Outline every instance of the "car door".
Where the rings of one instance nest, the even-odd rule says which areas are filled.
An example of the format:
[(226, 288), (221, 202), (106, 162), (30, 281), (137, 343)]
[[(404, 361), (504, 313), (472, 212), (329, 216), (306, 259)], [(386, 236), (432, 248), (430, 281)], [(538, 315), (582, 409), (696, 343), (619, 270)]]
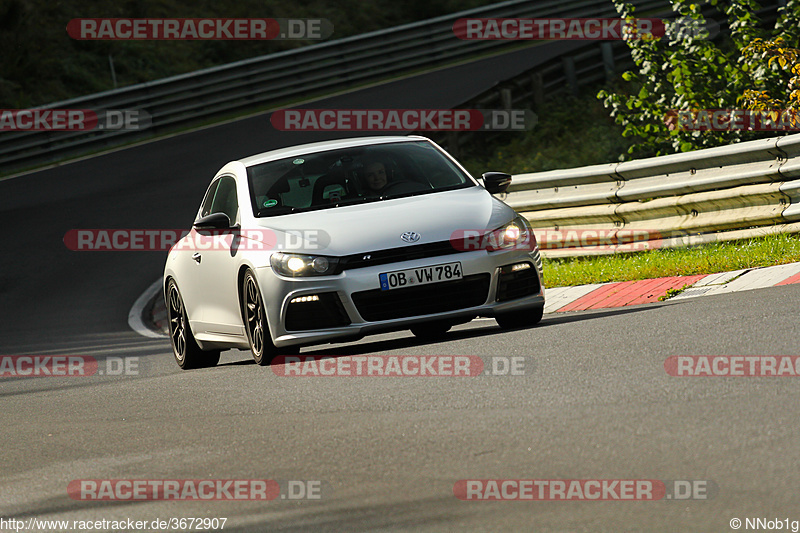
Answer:
[[(237, 244), (238, 228), (230, 230), (192, 230), (195, 234), (195, 249), (193, 256), (196, 289), (201, 292), (202, 310), (200, 314), (201, 330), (210, 335), (243, 335), (244, 331), (239, 306), (237, 275), (240, 255)], [(216, 213), (225, 213), (233, 226), (239, 223), (239, 208), (235, 179), (231, 176), (223, 176), (217, 179), (217, 185), (210, 203), (201, 210), (200, 217)]]
[[(189, 233), (181, 239), (170, 253), (170, 258), (173, 263), (173, 269), (179, 273), (179, 288), (194, 335), (204, 334), (203, 312), (206, 306), (207, 291), (203, 287), (201, 263), (197, 261), (198, 250), (195, 246), (198, 236), (196, 231), (193, 227)], [(208, 187), (199, 211), (198, 218), (206, 215), (210, 212), (219, 180), (214, 180)]]

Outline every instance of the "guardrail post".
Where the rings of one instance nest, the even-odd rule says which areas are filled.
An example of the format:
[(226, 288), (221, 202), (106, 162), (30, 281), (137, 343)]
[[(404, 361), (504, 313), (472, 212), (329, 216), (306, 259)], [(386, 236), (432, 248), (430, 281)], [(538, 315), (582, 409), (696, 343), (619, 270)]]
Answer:
[(574, 58), (570, 57), (563, 57), (562, 62), (567, 83), (570, 91), (574, 96), (578, 96), (578, 86)]
[(602, 59), (607, 83), (612, 83), (615, 79), (615, 69), (613, 49), (611, 42), (602, 42), (600, 45), (602, 55)]
[(505, 89), (501, 89), (500, 93), (501, 105), (502, 109), (509, 110), (512, 108), (512, 94), (510, 89), (506, 88)]
[(535, 112), (541, 114), (544, 106), (544, 84), (542, 74), (538, 72), (532, 74), (531, 78), (532, 94), (532, 105)]
[(113, 59), (111, 54), (109, 52), (108, 57), (110, 69), (113, 85), (115, 89), (118, 87), (116, 74)]

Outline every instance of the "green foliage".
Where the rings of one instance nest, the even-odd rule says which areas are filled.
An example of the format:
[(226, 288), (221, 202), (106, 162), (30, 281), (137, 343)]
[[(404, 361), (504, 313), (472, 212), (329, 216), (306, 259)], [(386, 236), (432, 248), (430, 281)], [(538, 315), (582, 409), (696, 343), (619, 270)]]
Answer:
[[(763, 71), (760, 78), (761, 82), (757, 89), (746, 89), (740, 99), (748, 109), (765, 110), (800, 109), (800, 50), (788, 47), (781, 36), (771, 41), (767, 41), (757, 38), (742, 50), (743, 58), (758, 62), (759, 70)], [(776, 94), (774, 98), (769, 93)]]
[[(696, 131), (681, 129), (676, 118), (676, 111), (694, 111), (704, 109), (734, 109), (746, 90), (768, 85), (768, 90), (774, 88), (778, 78), (760, 58), (753, 55), (743, 55), (741, 51), (758, 39), (779, 35), (796, 43), (798, 34), (798, 0), (789, 0), (784, 8), (779, 11), (778, 23), (772, 32), (762, 29), (755, 14), (760, 5), (753, 0), (707, 0), (703, 2), (713, 6), (727, 17), (730, 33), (719, 45), (701, 33), (677, 31), (681, 28), (702, 28), (707, 25), (699, 4), (683, 0), (672, 0), (673, 10), (679, 14), (676, 24), (670, 25), (668, 37), (659, 40), (627, 39), (637, 70), (624, 73), (623, 79), (629, 83), (625, 92), (599, 91), (598, 96), (624, 130), (623, 135), (631, 139), (628, 154), (638, 156), (643, 153), (659, 155), (729, 144), (766, 136), (762, 133), (741, 130), (719, 131)], [(621, 17), (634, 17), (634, 7), (618, 0), (614, 2)]]

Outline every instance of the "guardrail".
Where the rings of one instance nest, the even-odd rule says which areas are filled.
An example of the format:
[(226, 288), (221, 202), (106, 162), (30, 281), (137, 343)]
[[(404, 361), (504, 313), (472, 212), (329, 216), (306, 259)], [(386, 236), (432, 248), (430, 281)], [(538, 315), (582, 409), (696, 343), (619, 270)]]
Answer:
[[(746, 238), (773, 233), (800, 233), (800, 133), (655, 158), (514, 176), (505, 201), (529, 220), (537, 232), (546, 236), (546, 243), (540, 243), (545, 257), (569, 257), (606, 254), (660, 247), (675, 247)], [(597, 246), (597, 234), (592, 232), (602, 232), (606, 242), (618, 240), (624, 244), (617, 246)], [(592, 237), (586, 242), (580, 243), (585, 236)], [(637, 234), (642, 240), (635, 242)]]
[[(378, 81), (416, 70), (430, 68), (501, 50), (521, 43), (505, 41), (463, 41), (453, 35), (452, 26), (458, 18), (477, 17), (617, 17), (613, 4), (606, 0), (551, 0), (532, 2), (528, 0), (512, 0), (428, 20), (237, 62), (196, 72), (50, 104), (42, 108), (121, 109), (140, 108), (152, 116), (152, 126), (146, 130), (96, 130), (84, 132), (4, 132), (0, 137), (0, 164), (5, 170), (62, 159), (69, 156), (138, 140), (233, 112), (276, 104), (292, 99), (307, 98), (327, 94), (361, 84)], [(669, 0), (634, 0), (640, 12), (670, 9)], [(574, 75), (580, 78), (583, 71), (573, 69)]]

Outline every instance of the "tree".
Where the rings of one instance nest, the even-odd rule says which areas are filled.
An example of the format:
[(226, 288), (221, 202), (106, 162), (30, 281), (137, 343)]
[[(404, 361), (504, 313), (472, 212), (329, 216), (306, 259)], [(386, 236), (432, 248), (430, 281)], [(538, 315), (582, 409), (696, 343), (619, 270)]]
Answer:
[[(762, 81), (757, 89), (746, 89), (739, 100), (747, 109), (762, 110), (800, 110), (800, 50), (786, 46), (783, 37), (778, 37), (773, 40), (768, 41), (758, 38), (742, 50), (743, 58), (756, 63)], [(775, 94), (773, 98), (770, 93)]]
[[(791, 81), (782, 80), (780, 70), (787, 64), (795, 69), (797, 56), (789, 56), (791, 48), (781, 43), (796, 43), (800, 29), (800, 0), (790, 0), (779, 11), (775, 28), (769, 31), (762, 29), (756, 13), (760, 7), (755, 0), (734, 0), (729, 3), (716, 0), (706, 0), (703, 4), (712, 6), (727, 19), (728, 34), (716, 44), (708, 30), (713, 27), (702, 14), (700, 4), (682, 0), (673, 0), (672, 5), (679, 18), (667, 25), (667, 35), (660, 40), (626, 37), (637, 70), (623, 73), (623, 79), (629, 83), (627, 92), (600, 91), (598, 95), (617, 123), (624, 127), (623, 135), (632, 139), (628, 155), (658, 155), (722, 145), (763, 137), (766, 133), (733, 128), (725, 131), (701, 131), (683, 128), (677, 117), (696, 117), (699, 110), (733, 109), (742, 106), (746, 109), (758, 109), (755, 102), (767, 103), (749, 91), (759, 90), (759, 94), (776, 94), (780, 87), (798, 89), (797, 71)], [(634, 6), (615, 0), (617, 10), (623, 18), (633, 17)], [(778, 50), (783, 50), (784, 63), (778, 58), (773, 60)]]

